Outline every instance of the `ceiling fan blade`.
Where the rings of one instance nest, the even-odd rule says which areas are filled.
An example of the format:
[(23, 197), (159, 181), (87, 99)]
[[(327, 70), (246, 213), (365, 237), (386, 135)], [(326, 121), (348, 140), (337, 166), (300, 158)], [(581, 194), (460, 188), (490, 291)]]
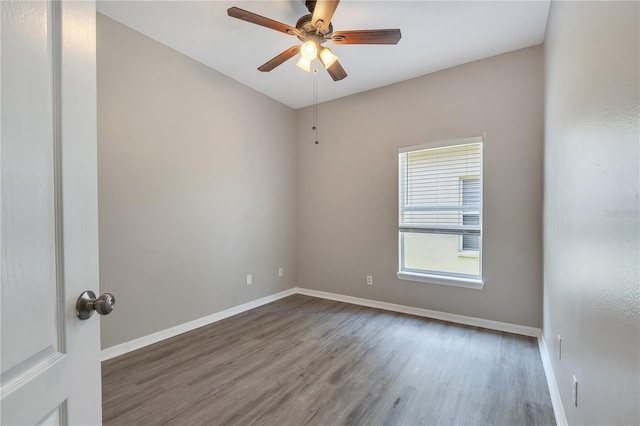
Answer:
[(291, 35), (298, 35), (299, 31), (295, 28), (280, 22), (256, 14), (236, 7), (232, 7), (227, 10), (228, 15), (232, 17), (265, 27)]
[(313, 13), (311, 22), (315, 29), (319, 27), (321, 31), (326, 31), (329, 27), (333, 15), (338, 5), (339, 0), (317, 0)]
[(276, 67), (280, 65), (292, 57), (299, 53), (300, 49), (300, 46), (293, 46), (278, 55), (259, 67), (258, 70), (262, 72), (266, 72), (270, 71)]
[(334, 81), (338, 81), (343, 79), (347, 77), (347, 74), (344, 69), (341, 65), (337, 59), (327, 70), (330, 75)]
[(339, 31), (334, 33), (331, 39), (336, 44), (397, 44), (401, 38), (401, 33), (400, 29), (378, 29), (374, 30), (363, 30)]

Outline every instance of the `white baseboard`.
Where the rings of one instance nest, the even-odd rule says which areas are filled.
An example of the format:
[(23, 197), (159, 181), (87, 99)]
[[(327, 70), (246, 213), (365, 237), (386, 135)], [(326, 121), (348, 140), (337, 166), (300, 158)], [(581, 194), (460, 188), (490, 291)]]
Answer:
[(529, 336), (539, 337), (541, 333), (540, 329), (507, 323), (419, 308), (326, 292), (296, 287), (249, 302), (185, 323), (145, 336), (101, 350), (101, 362), (181, 334), (263, 305), (294, 294), (299, 294), (391, 311), (467, 325)]
[(221, 320), (246, 311), (288, 296), (295, 294), (295, 287), (278, 293), (260, 298), (204, 317), (185, 323), (145, 336), (120, 344), (101, 350), (101, 362), (161, 341), (195, 329)]
[(517, 334), (536, 337), (540, 336), (541, 330), (537, 328), (472, 317), (454, 314), (438, 311), (390, 303), (320, 291), (301, 288), (296, 288), (296, 293), (321, 298), (391, 311), (461, 324)]
[(539, 347), (542, 361), (548, 386), (557, 426), (565, 426), (568, 424), (557, 384), (552, 366), (551, 359), (542, 333), (538, 338)]

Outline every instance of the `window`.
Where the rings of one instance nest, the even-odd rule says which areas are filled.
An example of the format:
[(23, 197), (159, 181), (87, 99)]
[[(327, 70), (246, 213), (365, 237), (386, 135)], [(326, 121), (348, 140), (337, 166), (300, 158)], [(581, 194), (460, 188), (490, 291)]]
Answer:
[(482, 288), (481, 267), (482, 225), (482, 138), (472, 138), (458, 141), (452, 141), (425, 146), (404, 148), (399, 151), (399, 278), (405, 279), (476, 288)]

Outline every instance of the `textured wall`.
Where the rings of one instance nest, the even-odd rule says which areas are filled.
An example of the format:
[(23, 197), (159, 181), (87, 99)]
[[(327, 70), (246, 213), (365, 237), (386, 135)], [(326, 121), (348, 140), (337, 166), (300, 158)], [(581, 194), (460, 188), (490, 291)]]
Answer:
[[(543, 47), (536, 46), (464, 65), (319, 105), (319, 145), (314, 144), (311, 107), (296, 112), (298, 155), (298, 274), (298, 286), (319, 290), (535, 327), (542, 326), (542, 209), (543, 167)], [(484, 206), (483, 267), (485, 288), (478, 290), (398, 280), (395, 275), (398, 267), (398, 183), (397, 148), (441, 140), (480, 136), (484, 133)], [(365, 275), (373, 275), (374, 286), (366, 286)]]
[[(546, 83), (544, 249), (544, 333), (569, 424), (640, 424), (640, 229), (639, 38), (639, 2), (552, 2), (545, 45)], [(579, 383), (578, 407), (573, 406), (571, 390), (574, 373)], [(559, 333), (563, 337), (562, 360), (558, 360), (555, 336)]]
[[(101, 290), (113, 292), (117, 300), (117, 310), (102, 321), (102, 344), (104, 348), (155, 332), (295, 286), (295, 174), (294, 111), (114, 21), (99, 14), (97, 31), (100, 272)], [(253, 286), (246, 286), (247, 273), (253, 273)], [(279, 267), (284, 267), (284, 277), (278, 278)]]

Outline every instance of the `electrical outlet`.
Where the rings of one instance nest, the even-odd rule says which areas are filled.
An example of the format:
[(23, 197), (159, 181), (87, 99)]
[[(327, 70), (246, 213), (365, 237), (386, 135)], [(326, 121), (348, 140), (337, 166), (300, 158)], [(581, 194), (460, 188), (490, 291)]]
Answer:
[(246, 277), (246, 285), (248, 286), (252, 285), (252, 275), (250, 274), (249, 273)]
[(562, 358), (562, 339), (561, 335), (557, 334), (557, 351), (558, 359), (561, 360)]
[(281, 277), (283, 276), (283, 268), (279, 268), (278, 271), (278, 276)]
[(373, 285), (373, 281), (372, 276), (367, 276), (366, 279), (367, 285)]
[(578, 383), (577, 379), (575, 375), (573, 375), (572, 378), (572, 384), (573, 382), (572, 391), (572, 396), (575, 407), (579, 406), (578, 405)]

